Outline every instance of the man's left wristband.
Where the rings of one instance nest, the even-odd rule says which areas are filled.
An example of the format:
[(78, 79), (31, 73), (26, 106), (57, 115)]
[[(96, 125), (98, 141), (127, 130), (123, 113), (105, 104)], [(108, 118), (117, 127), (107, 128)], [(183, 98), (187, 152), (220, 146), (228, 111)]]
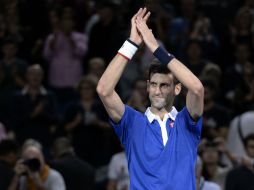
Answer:
[(171, 60), (175, 58), (174, 55), (171, 54), (166, 51), (166, 50), (159, 46), (153, 53), (153, 54), (162, 64), (167, 65), (171, 62)]
[(129, 39), (127, 39), (122, 46), (118, 51), (118, 55), (119, 54), (128, 60), (132, 59), (132, 58), (138, 49), (139, 47), (138, 45)]

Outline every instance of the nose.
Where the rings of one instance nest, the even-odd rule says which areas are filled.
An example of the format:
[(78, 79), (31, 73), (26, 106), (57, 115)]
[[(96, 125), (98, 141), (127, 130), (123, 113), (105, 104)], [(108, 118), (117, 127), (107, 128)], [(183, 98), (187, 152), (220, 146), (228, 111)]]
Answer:
[(155, 90), (155, 94), (157, 95), (161, 94), (161, 90), (160, 86), (157, 86)]

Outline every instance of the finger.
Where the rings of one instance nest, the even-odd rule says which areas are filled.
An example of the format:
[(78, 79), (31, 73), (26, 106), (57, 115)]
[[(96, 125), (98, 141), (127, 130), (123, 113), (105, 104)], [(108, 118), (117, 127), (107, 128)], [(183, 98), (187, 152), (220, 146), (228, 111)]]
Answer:
[(146, 12), (148, 13), (144, 16), (144, 20), (147, 21), (151, 14), (150, 10), (149, 12)]
[(146, 13), (147, 9), (146, 6), (141, 12), (139, 16), (141, 16), (143, 18)]
[(135, 18), (142, 13), (143, 9), (144, 8), (140, 8), (137, 13), (132, 17)]

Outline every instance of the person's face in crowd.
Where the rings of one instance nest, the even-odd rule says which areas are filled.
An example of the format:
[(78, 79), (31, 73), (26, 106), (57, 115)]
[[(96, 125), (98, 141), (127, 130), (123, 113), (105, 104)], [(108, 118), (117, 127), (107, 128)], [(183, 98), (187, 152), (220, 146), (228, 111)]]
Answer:
[(85, 100), (89, 100), (94, 98), (95, 90), (92, 84), (91, 84), (87, 82), (83, 82), (80, 87), (80, 93), (81, 99)]
[(35, 147), (31, 146), (27, 148), (22, 152), (22, 159), (26, 160), (30, 159), (34, 159), (35, 158), (39, 160), (40, 162), (41, 168), (42, 170), (42, 166), (43, 167), (45, 163), (44, 158), (42, 151)]
[(72, 18), (67, 17), (63, 17), (62, 22), (62, 29), (65, 34), (69, 34), (73, 31), (74, 23), (72, 19)]
[(204, 94), (205, 94), (204, 98), (204, 102), (211, 102), (209, 101), (213, 100), (214, 95), (214, 91), (210, 86), (206, 85), (204, 85)]
[(180, 89), (175, 89), (175, 86), (173, 80), (173, 75), (171, 74), (164, 74), (156, 73), (152, 75), (151, 76), (150, 81), (148, 81), (148, 88), (149, 98), (151, 102), (151, 107), (156, 109), (158, 110), (170, 108), (172, 105), (176, 94), (177, 95), (180, 91)]
[(201, 48), (199, 44), (197, 43), (191, 43), (188, 47), (187, 52), (187, 56), (188, 54), (189, 59), (193, 59), (196, 60), (201, 58)]
[(251, 17), (250, 10), (249, 10), (245, 8), (243, 8), (237, 16), (236, 19), (236, 23), (238, 27), (238, 29), (250, 29), (251, 23)]
[(146, 97), (147, 95), (147, 86), (145, 80), (138, 80), (137, 82), (136, 80), (135, 88), (141, 95), (142, 97)]
[(236, 62), (242, 64), (240, 63), (244, 63), (248, 61), (249, 61), (250, 54), (248, 46), (243, 44), (238, 44), (240, 45), (237, 45), (235, 53), (236, 58)]
[(49, 13), (49, 19), (52, 26), (54, 27), (58, 25), (60, 20), (58, 15), (56, 11), (55, 10), (51, 10)]
[(205, 147), (202, 154), (202, 159), (205, 164), (213, 164), (218, 163), (219, 159), (219, 153), (217, 147)]
[(97, 59), (99, 60), (95, 60), (91, 63), (90, 68), (89, 70), (91, 74), (93, 74), (97, 77), (101, 77), (101, 76), (103, 73), (105, 69), (103, 60)]
[(17, 52), (17, 48), (15, 44), (11, 43), (7, 43), (9, 44), (5, 44), (2, 49), (3, 53), (5, 58), (9, 58), (7, 59), (13, 58), (15, 57)]
[(28, 68), (27, 77), (27, 81), (29, 85), (33, 87), (37, 87), (41, 86), (43, 78), (43, 71), (41, 69), (37, 69), (33, 68), (35, 69), (31, 69), (29, 70)]
[(247, 155), (252, 158), (254, 158), (254, 140), (250, 140), (247, 142), (246, 149)]

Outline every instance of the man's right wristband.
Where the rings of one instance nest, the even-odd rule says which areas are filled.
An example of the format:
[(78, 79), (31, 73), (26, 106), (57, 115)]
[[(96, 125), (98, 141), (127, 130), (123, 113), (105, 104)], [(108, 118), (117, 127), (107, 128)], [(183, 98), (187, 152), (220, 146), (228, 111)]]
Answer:
[(139, 46), (133, 42), (129, 39), (127, 39), (122, 46), (118, 51), (118, 55), (119, 54), (128, 60), (130, 60), (134, 55), (138, 49)]
[(167, 65), (168, 65), (168, 62), (169, 64), (171, 60), (175, 58), (172, 54), (168, 53), (166, 50), (159, 46), (154, 52), (153, 54), (162, 64)]

